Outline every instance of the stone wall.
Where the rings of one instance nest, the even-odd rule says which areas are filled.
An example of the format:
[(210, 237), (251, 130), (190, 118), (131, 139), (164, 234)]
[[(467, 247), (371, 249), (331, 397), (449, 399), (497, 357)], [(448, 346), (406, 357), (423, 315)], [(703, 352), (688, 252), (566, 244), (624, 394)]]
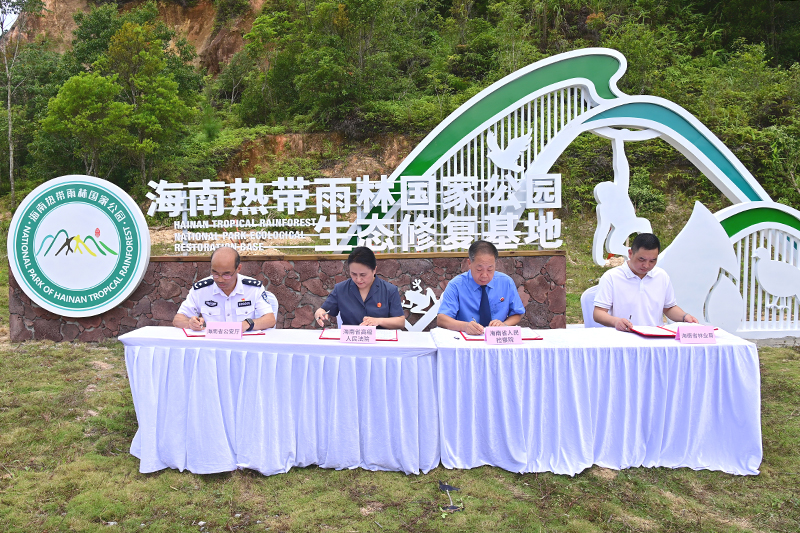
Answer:
[[(11, 341), (18, 342), (33, 339), (96, 341), (114, 337), (140, 327), (151, 325), (169, 325), (192, 284), (210, 274), (209, 257), (152, 257), (142, 284), (122, 305), (101, 315), (78, 319), (61, 317), (41, 308), (29, 300), (9, 272), (10, 319)], [(318, 256), (286, 256), (244, 257), (242, 263), (242, 274), (261, 280), (277, 298), (279, 305), (278, 328), (312, 328), (313, 313), (322, 303), (334, 284), (347, 278), (344, 255), (322, 255)], [(503, 252), (498, 260), (497, 270), (509, 274), (514, 280), (527, 312), (520, 325), (536, 328), (566, 328), (566, 260), (564, 252), (519, 252)], [(423, 292), (430, 287), (439, 298), (449, 280), (466, 269), (466, 254), (452, 253), (448, 254), (379, 254), (378, 275), (398, 286), (402, 299), (405, 292), (411, 290), (413, 280), (420, 279)], [(413, 325), (422, 316), (405, 311), (408, 319)], [(435, 327), (435, 318), (426, 329)]]

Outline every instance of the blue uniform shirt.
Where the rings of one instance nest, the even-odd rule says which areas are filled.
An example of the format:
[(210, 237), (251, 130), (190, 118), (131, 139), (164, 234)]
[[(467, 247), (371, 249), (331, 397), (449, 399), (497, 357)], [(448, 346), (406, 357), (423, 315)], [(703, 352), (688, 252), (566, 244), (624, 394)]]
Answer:
[[(450, 281), (442, 295), (440, 308), (438, 312), (460, 321), (468, 322), (472, 320), (479, 321), (479, 310), (482, 292), (480, 286), (472, 277), (470, 270), (457, 276)], [(493, 278), (487, 285), (487, 293), (490, 304), (491, 314), (491, 319), (505, 321), (509, 316), (514, 315), (524, 314), (525, 310), (512, 277), (500, 272), (495, 272)]]
[(398, 317), (403, 315), (399, 293), (396, 286), (376, 276), (365, 301), (362, 299), (357, 285), (350, 279), (337, 283), (321, 307), (331, 316), (340, 315), (340, 325), (361, 325), (365, 316), (380, 318)]

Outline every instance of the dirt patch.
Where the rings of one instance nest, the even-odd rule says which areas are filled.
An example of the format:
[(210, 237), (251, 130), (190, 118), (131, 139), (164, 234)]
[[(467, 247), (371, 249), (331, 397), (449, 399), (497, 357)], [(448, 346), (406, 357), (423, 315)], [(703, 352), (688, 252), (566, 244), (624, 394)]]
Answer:
[(612, 481), (618, 477), (619, 471), (597, 466), (591, 467), (590, 473), (594, 476), (601, 479), (608, 481)]
[(100, 361), (92, 361), (91, 364), (96, 370), (109, 370), (115, 368), (111, 364)]
[(365, 506), (360, 509), (360, 514), (363, 516), (368, 516), (375, 513), (382, 511), (384, 509), (384, 505), (379, 502), (368, 502)]

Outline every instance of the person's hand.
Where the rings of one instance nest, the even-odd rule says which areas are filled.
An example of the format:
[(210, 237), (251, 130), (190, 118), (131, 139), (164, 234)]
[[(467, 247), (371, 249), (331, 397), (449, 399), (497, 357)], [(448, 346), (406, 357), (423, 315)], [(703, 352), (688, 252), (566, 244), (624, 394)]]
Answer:
[(491, 321), (490, 322), (488, 326), (493, 327), (503, 327), (507, 325), (502, 321), (496, 319)]
[(365, 316), (360, 326), (379, 326), (381, 321), (379, 318), (369, 317)]
[(470, 335), (480, 335), (484, 333), (484, 327), (479, 324), (473, 320), (468, 322), (466, 327), (465, 332)]
[(684, 322), (691, 323), (698, 323), (699, 325), (699, 322), (694, 316), (687, 314), (684, 319)]
[(328, 321), (330, 324), (330, 319), (328, 313), (324, 309), (320, 308), (315, 312), (315, 318), (320, 327), (324, 327), (324, 321)]
[(201, 331), (205, 326), (205, 322), (203, 318), (198, 316), (194, 316), (189, 318), (189, 328), (195, 331)]
[(620, 317), (616, 319), (615, 328), (620, 331), (631, 331), (632, 323), (627, 319)]

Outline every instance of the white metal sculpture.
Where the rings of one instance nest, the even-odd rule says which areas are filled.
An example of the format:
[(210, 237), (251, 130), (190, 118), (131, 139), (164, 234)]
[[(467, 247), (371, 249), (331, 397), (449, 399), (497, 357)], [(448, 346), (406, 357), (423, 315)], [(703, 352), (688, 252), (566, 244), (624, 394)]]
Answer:
[(441, 302), (440, 298), (437, 298), (432, 288), (428, 287), (424, 293), (421, 287), (421, 280), (416, 279), (412, 282), (413, 290), (407, 291), (403, 294), (405, 301), (401, 302), (402, 307), (410, 310), (410, 314), (423, 314), (412, 326), (406, 319), (405, 324), (406, 331), (422, 331), (436, 318)]
[(656, 138), (659, 134), (650, 130), (635, 131), (605, 127), (593, 131), (598, 135), (612, 140), (614, 182), (604, 182), (597, 185), (593, 192), (596, 201), (597, 225), (593, 241), (593, 249), (592, 256), (595, 263), (601, 266), (605, 264), (603, 248), (611, 254), (628, 256), (628, 246), (624, 243), (632, 233), (652, 233), (652, 227), (648, 219), (636, 216), (633, 204), (629, 196), (630, 170), (624, 147), (625, 141), (636, 141)]

